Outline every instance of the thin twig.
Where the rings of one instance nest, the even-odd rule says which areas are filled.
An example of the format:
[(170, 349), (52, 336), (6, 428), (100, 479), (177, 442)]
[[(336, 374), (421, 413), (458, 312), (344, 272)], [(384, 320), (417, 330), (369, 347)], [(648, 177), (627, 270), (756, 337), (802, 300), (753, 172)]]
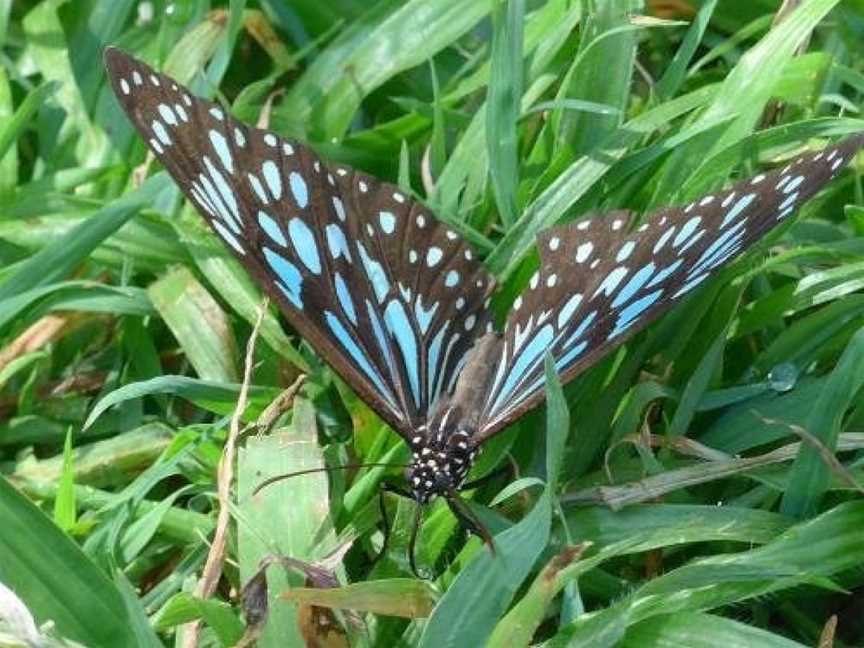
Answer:
[[(214, 536), (196, 593), (200, 599), (209, 598), (215, 591), (221, 576), (225, 559), (228, 527), (230, 520), (230, 496), (234, 475), (234, 464), (236, 453), (236, 444), (241, 428), (241, 417), (248, 403), (248, 392), (254, 365), (254, 353), (255, 345), (269, 300), (265, 297), (259, 307), (256, 322), (247, 344), (243, 382), (230, 424), (229, 433), (218, 468), (217, 489), (219, 508)], [(200, 631), (200, 622), (187, 624), (183, 640), (183, 648), (196, 648)]]

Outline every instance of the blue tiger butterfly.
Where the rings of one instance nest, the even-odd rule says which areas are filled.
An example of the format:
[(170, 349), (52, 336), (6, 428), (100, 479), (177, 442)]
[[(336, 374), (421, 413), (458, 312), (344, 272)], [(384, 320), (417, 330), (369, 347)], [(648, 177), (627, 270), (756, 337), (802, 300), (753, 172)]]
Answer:
[(633, 213), (622, 211), (553, 227), (538, 235), (540, 266), (514, 304), (502, 333), (494, 329), (489, 306), (496, 282), (467, 244), (420, 203), (395, 186), (343, 165), (327, 163), (306, 146), (234, 120), (220, 105), (194, 96), (177, 82), (115, 48), (106, 49), (105, 60), (113, 90), (132, 123), (184, 193), (236, 257), (278, 305), (288, 321), (342, 377), (407, 442), (414, 454), (407, 475), (414, 499), (421, 504), (441, 494), (451, 500), (463, 484), (481, 444), (544, 400), (544, 357), (550, 353), (562, 381), (568, 381), (665, 312), (790, 215), (841, 171), (864, 143), (864, 135), (856, 135), (822, 151), (800, 157), (776, 172), (762, 173), (678, 208), (663, 208), (633, 230)]

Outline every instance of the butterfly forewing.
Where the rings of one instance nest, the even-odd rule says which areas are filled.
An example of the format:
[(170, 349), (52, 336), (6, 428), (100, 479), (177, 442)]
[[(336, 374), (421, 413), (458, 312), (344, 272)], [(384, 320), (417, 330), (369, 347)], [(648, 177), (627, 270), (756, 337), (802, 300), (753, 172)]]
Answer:
[(864, 137), (856, 136), (821, 152), (800, 157), (781, 170), (742, 181), (725, 191), (707, 195), (681, 208), (660, 210), (634, 231), (628, 231), (628, 213), (619, 211), (600, 219), (571, 223), (545, 231), (538, 238), (541, 267), (514, 305), (498, 348), (477, 438), (486, 438), (541, 401), (544, 393), (543, 356), (550, 351), (563, 382), (577, 374), (676, 303), (792, 213), (838, 173), (864, 143)]
[(115, 94), (141, 135), (187, 196), (242, 263), (279, 305), (289, 321), (366, 401), (403, 436), (413, 435), (424, 422), (431, 401), (450, 388), (475, 338), (489, 325), (486, 303), (494, 283), (459, 237), (396, 187), (345, 167), (325, 164), (311, 149), (266, 131), (242, 125), (214, 103), (193, 96), (174, 81), (112, 47), (104, 55)]

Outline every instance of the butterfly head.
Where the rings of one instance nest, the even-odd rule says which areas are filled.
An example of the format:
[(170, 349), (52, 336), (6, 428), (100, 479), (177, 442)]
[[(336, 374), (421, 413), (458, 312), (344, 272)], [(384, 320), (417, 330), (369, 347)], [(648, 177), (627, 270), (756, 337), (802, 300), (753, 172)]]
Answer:
[(469, 429), (457, 428), (449, 434), (418, 434), (411, 439), (412, 453), (412, 461), (406, 471), (406, 478), (412, 490), (413, 497), (418, 503), (425, 504), (438, 495), (448, 496), (461, 487), (473, 463), (477, 450), (471, 442), (471, 434)]

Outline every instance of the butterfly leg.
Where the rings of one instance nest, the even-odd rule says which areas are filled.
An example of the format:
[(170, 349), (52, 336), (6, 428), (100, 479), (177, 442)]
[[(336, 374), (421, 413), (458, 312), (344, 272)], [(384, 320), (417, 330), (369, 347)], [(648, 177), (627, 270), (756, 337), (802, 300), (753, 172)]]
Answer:
[(415, 553), (416, 543), (422, 521), (422, 515), (423, 509), (420, 504), (416, 504), (414, 520), (409, 545), (408, 553), (410, 566), (413, 573), (418, 579), (424, 579), (424, 577), (417, 568), (415, 557)]
[(382, 522), (384, 538), (382, 546), (380, 550), (371, 561), (370, 565), (370, 569), (375, 566), (386, 553), (388, 548), (391, 530), (390, 523), (388, 519), (387, 514), (384, 497), (385, 493), (391, 493), (411, 499), (411, 494), (398, 486), (390, 482), (384, 481), (381, 485), (378, 495), (378, 503)]
[(468, 531), (481, 538), (494, 556), (495, 550), (493, 539), (491, 534), (459, 496), (457, 492), (453, 489), (448, 495), (446, 499), (448, 506), (451, 511)]

